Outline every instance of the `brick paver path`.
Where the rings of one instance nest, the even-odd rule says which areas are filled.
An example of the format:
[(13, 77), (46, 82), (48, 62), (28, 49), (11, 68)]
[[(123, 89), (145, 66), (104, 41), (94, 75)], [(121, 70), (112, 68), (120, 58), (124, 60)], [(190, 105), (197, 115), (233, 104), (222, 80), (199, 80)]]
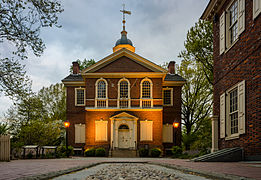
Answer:
[(97, 158), (71, 158), (69, 159), (44, 159), (22, 160), (16, 160), (9, 162), (0, 162), (0, 179), (15, 179), (30, 176), (48, 173), (67, 169), (80, 166), (86, 166), (94, 163), (103, 162), (110, 162), (114, 161), (123, 162), (151, 162), (163, 164), (168, 164), (177, 166), (181, 166), (187, 168), (194, 169), (206, 172), (209, 172), (221, 174), (228, 174), (246, 177), (253, 178), (261, 180), (261, 164), (259, 163), (253, 164), (240, 162), (236, 163), (221, 163), (217, 162), (213, 163), (191, 162), (187, 160), (176, 159), (158, 158), (153, 159), (151, 158)]
[(248, 162), (198, 162), (192, 162), (188, 160), (180, 159), (155, 159), (151, 162), (156, 162), (160, 164), (169, 164), (187, 168), (192, 169), (198, 170), (204, 172), (208, 172), (220, 174), (226, 174), (239, 176), (257, 179), (261, 179), (261, 162), (252, 162), (254, 163)]

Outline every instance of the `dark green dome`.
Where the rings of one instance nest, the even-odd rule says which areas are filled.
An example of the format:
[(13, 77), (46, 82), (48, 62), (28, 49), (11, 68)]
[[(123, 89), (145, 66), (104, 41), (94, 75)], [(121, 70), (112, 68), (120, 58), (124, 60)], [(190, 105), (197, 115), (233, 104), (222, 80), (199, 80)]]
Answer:
[(133, 45), (130, 39), (127, 39), (127, 32), (126, 31), (122, 31), (121, 34), (121, 39), (117, 40), (116, 44), (114, 45), (116, 46), (122, 44), (128, 44), (132, 46), (133, 46)]

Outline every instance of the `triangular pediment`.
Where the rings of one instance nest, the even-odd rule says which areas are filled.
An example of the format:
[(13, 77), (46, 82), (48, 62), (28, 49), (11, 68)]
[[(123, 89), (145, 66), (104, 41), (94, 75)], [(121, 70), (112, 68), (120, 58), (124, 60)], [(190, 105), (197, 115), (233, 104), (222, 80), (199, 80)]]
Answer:
[(127, 120), (125, 119), (134, 120), (138, 120), (138, 118), (133, 115), (130, 114), (126, 112), (120, 112), (120, 113), (115, 115), (110, 118), (110, 119), (119, 120), (124, 119)]
[(100, 73), (127, 72), (148, 72), (167, 73), (167, 71), (154, 63), (140, 56), (135, 53), (124, 48), (120, 50), (119, 50), (99, 61), (95, 64), (87, 68), (82, 71), (82, 74), (89, 73)]

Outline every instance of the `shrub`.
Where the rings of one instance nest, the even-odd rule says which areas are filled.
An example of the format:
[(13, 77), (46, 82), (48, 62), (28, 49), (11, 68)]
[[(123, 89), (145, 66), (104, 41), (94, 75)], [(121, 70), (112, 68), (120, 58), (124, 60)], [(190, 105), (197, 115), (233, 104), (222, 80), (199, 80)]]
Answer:
[(151, 156), (154, 157), (159, 157), (162, 151), (160, 151), (162, 150), (158, 148), (154, 148), (152, 149), (151, 150)]
[[(66, 146), (59, 146), (57, 149), (57, 156), (60, 157), (67, 157), (67, 155)], [(69, 156), (72, 156), (74, 154), (73, 147), (72, 146), (68, 146), (68, 152)]]
[(139, 156), (142, 157), (148, 157), (149, 153), (149, 150), (144, 148), (140, 148), (139, 151)]
[(33, 158), (33, 155), (31, 151), (26, 155), (26, 158), (31, 159)]
[(95, 151), (95, 156), (98, 157), (104, 157), (106, 153), (105, 149), (103, 148), (97, 148)]
[(182, 155), (182, 151), (181, 147), (177, 146), (173, 146), (172, 149), (172, 153), (174, 158), (180, 157)]
[(94, 157), (95, 156), (95, 152), (96, 152), (95, 148), (89, 148), (84, 151), (84, 155), (87, 157)]

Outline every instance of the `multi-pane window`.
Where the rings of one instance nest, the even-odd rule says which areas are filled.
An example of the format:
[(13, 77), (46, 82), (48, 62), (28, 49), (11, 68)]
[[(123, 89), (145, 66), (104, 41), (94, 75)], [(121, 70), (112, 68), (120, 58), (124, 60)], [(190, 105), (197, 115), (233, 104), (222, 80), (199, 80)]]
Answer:
[(128, 95), (128, 82), (126, 81), (121, 81), (120, 84), (120, 98), (129, 98)]
[(76, 89), (76, 105), (84, 105), (85, 104), (84, 100), (85, 94), (84, 96), (85, 90), (82, 88), (78, 88), (80, 89)]
[(126, 108), (129, 107), (130, 103), (129, 94), (129, 83), (128, 81), (123, 79), (124, 80), (120, 80), (119, 87), (118, 87), (119, 92), (118, 99), (119, 97), (118, 102), (118, 107), (122, 108)]
[(97, 79), (96, 86), (96, 94), (95, 107), (106, 107), (108, 106), (107, 91), (107, 83), (105, 79), (101, 78), (98, 81)]
[(172, 105), (172, 89), (164, 89), (163, 92), (163, 104), (166, 105)]
[(100, 81), (99, 80), (98, 85), (97, 89), (98, 87), (97, 92), (97, 98), (106, 98), (106, 83), (104, 81)]
[(237, 89), (233, 89), (229, 94), (229, 116), (231, 124), (231, 134), (239, 133), (238, 132), (238, 89), (236, 88)]
[(143, 81), (142, 84), (142, 98), (151, 98), (151, 85), (149, 81), (147, 80), (145, 81)]
[(238, 29), (238, 1), (236, 1), (230, 6), (229, 11), (230, 22), (229, 26), (230, 38), (230, 43), (232, 43), (237, 39)]

